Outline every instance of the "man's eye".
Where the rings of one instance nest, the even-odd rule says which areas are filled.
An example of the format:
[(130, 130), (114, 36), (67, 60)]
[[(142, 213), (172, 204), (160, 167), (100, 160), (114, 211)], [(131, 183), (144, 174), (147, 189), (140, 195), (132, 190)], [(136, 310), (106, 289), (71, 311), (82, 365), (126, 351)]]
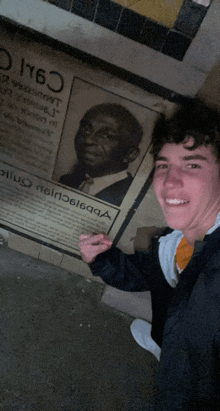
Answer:
[(192, 169), (197, 169), (201, 168), (201, 166), (197, 164), (189, 164), (188, 163), (187, 168)]
[(105, 132), (107, 133), (100, 133), (99, 138), (103, 139), (104, 140), (113, 140), (117, 139), (117, 136), (114, 134), (109, 133)]
[(81, 128), (82, 132), (85, 133), (89, 133), (91, 129), (89, 126), (90, 125), (83, 125)]
[(166, 164), (156, 164), (155, 168), (158, 169), (165, 169), (169, 166)]

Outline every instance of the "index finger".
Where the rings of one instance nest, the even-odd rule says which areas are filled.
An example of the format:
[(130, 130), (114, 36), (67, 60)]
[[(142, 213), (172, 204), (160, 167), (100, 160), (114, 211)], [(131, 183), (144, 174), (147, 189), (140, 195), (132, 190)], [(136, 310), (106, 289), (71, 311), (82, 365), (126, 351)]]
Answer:
[(86, 238), (81, 240), (84, 246), (89, 245), (95, 245), (106, 244), (111, 245), (112, 243), (111, 241), (106, 234), (102, 233), (99, 234), (91, 235), (90, 236)]
[(87, 239), (93, 236), (93, 234), (81, 234), (80, 237), (80, 241), (83, 240)]

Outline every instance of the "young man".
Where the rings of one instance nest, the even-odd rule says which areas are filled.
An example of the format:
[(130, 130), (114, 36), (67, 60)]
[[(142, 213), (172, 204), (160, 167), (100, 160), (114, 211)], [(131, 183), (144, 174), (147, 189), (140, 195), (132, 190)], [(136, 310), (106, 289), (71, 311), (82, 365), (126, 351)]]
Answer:
[(151, 290), (153, 318), (151, 336), (162, 349), (157, 379), (154, 410), (169, 411), (185, 410), (196, 411), (220, 410), (220, 169), (220, 119), (218, 114), (205, 107), (203, 103), (195, 100), (189, 105), (180, 109), (168, 120), (162, 118), (155, 127), (152, 142), (152, 152), (155, 162), (154, 189), (169, 226), (159, 238), (153, 238), (148, 251), (127, 255), (111, 245), (110, 240), (103, 234), (92, 236), (81, 235), (80, 246), (84, 261), (88, 262), (94, 275), (100, 275), (106, 283), (127, 291)]
[(132, 182), (133, 178), (131, 174), (127, 172), (128, 165), (136, 159), (140, 151), (138, 146), (142, 138), (143, 130), (141, 126), (132, 113), (120, 104), (108, 103), (103, 103), (92, 107), (86, 112), (81, 121), (74, 142), (78, 163), (71, 174), (65, 175), (61, 177), (60, 182), (68, 186), (72, 187), (119, 206), (127, 192)]

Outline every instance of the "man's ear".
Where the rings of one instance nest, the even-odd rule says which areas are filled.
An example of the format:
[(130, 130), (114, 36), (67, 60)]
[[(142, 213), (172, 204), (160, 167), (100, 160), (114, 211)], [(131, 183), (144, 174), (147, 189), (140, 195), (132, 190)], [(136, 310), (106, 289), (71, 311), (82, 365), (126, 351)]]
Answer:
[(140, 149), (137, 147), (132, 147), (134, 148), (130, 148), (126, 154), (123, 160), (124, 163), (130, 163), (134, 161), (138, 156), (140, 152)]

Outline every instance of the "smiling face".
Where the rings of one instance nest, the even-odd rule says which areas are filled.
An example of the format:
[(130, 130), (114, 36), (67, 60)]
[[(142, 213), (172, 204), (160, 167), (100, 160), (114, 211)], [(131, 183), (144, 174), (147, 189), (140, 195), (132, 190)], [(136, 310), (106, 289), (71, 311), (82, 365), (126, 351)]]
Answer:
[(131, 159), (127, 154), (129, 150), (128, 144), (130, 131), (126, 126), (122, 120), (121, 121), (110, 114), (100, 113), (95, 113), (90, 112), (84, 116), (80, 123), (80, 126), (75, 138), (75, 149), (79, 163), (83, 165), (87, 172), (93, 176), (113, 174), (126, 168)]
[(214, 225), (217, 215), (220, 210), (220, 189), (219, 166), (213, 153), (211, 146), (201, 146), (189, 151), (187, 148), (192, 146), (194, 141), (192, 137), (189, 137), (184, 144), (176, 144), (168, 143), (164, 145), (155, 164), (154, 185), (154, 189), (168, 224), (171, 228), (182, 230), (184, 235), (190, 243), (194, 243), (197, 238), (205, 235), (209, 228)]

